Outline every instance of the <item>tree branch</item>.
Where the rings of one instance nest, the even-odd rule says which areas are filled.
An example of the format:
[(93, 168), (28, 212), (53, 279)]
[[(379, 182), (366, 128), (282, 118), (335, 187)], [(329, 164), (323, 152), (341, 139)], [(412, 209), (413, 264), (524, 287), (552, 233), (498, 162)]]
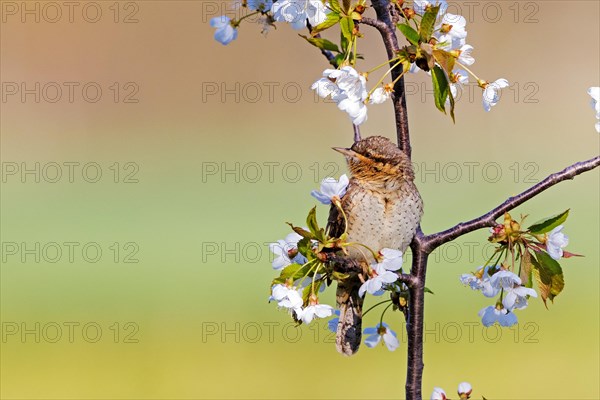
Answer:
[[(392, 11), (395, 5), (391, 4), (389, 0), (370, 0), (377, 16), (377, 20), (373, 20), (368, 18), (363, 18), (361, 22), (374, 27), (380, 31), (386, 48), (388, 59), (392, 59), (396, 56), (399, 49), (398, 41), (395, 32), (396, 27), (393, 22), (392, 15)], [(404, 77), (400, 77), (394, 87), (394, 92), (392, 100), (395, 114), (397, 139), (399, 148), (410, 158), (411, 154), (411, 149), (409, 133), (408, 115), (406, 103)], [(392, 79), (395, 80), (400, 76), (403, 70), (397, 67), (392, 70)], [(384, 29), (383, 25), (388, 27)]]
[(505, 213), (513, 209), (542, 192), (559, 183), (567, 179), (571, 179), (580, 174), (600, 166), (600, 155), (589, 160), (576, 163), (559, 172), (550, 175), (542, 181), (518, 195), (511, 197), (488, 213), (467, 222), (461, 223), (447, 230), (430, 235), (421, 238), (420, 249), (430, 254), (436, 248), (443, 244), (453, 240), (461, 236), (481, 228), (494, 226), (496, 219), (500, 217)]
[(411, 249), (413, 256), (413, 261), (410, 274), (413, 278), (409, 287), (410, 291), (410, 298), (407, 325), (408, 342), (407, 359), (406, 398), (410, 400), (422, 399), (423, 350), (424, 293), (428, 258), (429, 254), (437, 247), (472, 231), (486, 227), (494, 226), (497, 218), (541, 193), (554, 185), (600, 166), (600, 155), (589, 160), (576, 163), (559, 172), (550, 175), (542, 181), (516, 196), (511, 197), (494, 209), (478, 218), (457, 225), (447, 230), (429, 235), (424, 235), (419, 226), (411, 243)]

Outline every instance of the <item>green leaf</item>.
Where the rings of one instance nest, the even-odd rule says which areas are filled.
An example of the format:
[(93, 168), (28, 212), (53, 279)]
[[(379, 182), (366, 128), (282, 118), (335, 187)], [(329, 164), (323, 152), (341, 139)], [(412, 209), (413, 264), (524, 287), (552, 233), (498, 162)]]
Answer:
[(333, 270), (331, 274), (331, 277), (336, 280), (344, 280), (351, 276), (350, 275), (346, 273), (344, 273), (337, 271)]
[(287, 279), (293, 276), (304, 266), (299, 264), (295, 263), (290, 265), (289, 265), (282, 270), (279, 277), (276, 279), (282, 281), (279, 283), (284, 283)]
[(321, 32), (335, 25), (339, 22), (341, 18), (341, 14), (334, 12), (330, 12), (332, 13), (327, 14), (326, 20), (312, 29), (311, 34), (313, 36), (320, 32)]
[(440, 67), (436, 65), (431, 71), (432, 80), (434, 89), (434, 96), (436, 107), (442, 112), (446, 113), (445, 106), (446, 100), (450, 92), (448, 80), (446, 75)]
[(419, 33), (415, 31), (412, 27), (406, 24), (397, 24), (397, 26), (400, 31), (406, 38), (410, 43), (418, 47), (418, 43), (420, 38)]
[(342, 0), (342, 4), (343, 10), (347, 15), (349, 11), (350, 11), (352, 3), (352, 0)]
[(345, 17), (340, 20), (340, 25), (341, 31), (343, 35), (348, 41), (348, 42), (352, 42), (353, 40), (354, 20), (350, 17)]
[(419, 34), (422, 42), (429, 42), (434, 30), (435, 24), (440, 7), (439, 5), (434, 7), (430, 7), (425, 13), (421, 21), (420, 30)]
[(438, 49), (434, 49), (432, 52), (434, 58), (441, 67), (445, 70), (448, 75), (453, 71), (455, 65), (456, 59), (452, 54), (446, 51)]
[(527, 250), (525, 250), (520, 260), (520, 278), (522, 282), (526, 287), (531, 288), (532, 286), (532, 272), (533, 266), (531, 253)]
[(329, 8), (334, 12), (339, 14), (342, 10), (338, 0), (329, 0)]
[(334, 43), (326, 39), (322, 38), (314, 38), (308, 37), (304, 35), (299, 34), (299, 36), (303, 38), (309, 42), (309, 43), (318, 48), (324, 50), (332, 51), (340, 53), (338, 46)]
[(297, 227), (292, 224), (288, 222), (287, 223), (292, 229), (295, 232), (304, 238), (314, 239), (315, 238), (313, 234), (310, 232), (300, 227)]
[(547, 299), (552, 300), (563, 290), (565, 285), (563, 271), (558, 262), (550, 257), (545, 251), (535, 251), (535, 258), (531, 259), (533, 266), (534, 266), (533, 273), (538, 283), (541, 297), (547, 307)]
[(312, 250), (312, 246), (311, 239), (306, 237), (305, 237), (299, 241), (297, 245), (298, 249), (299, 252), (309, 260), (311, 260), (315, 258), (315, 254)]
[(424, 292), (427, 293), (434, 294), (434, 292), (428, 288), (426, 287), (424, 287)]
[(346, 52), (348, 51), (349, 43), (348, 39), (345, 37), (343, 33), (340, 33), (341, 39), (341, 47), (344, 52)]
[(541, 234), (549, 232), (556, 227), (560, 225), (565, 222), (568, 216), (570, 209), (568, 209), (562, 213), (553, 216), (540, 221), (532, 225), (528, 228), (529, 232), (533, 234)]
[(307, 222), (307, 226), (312, 234), (313, 234), (315, 239), (322, 243), (326, 241), (324, 230), (319, 228), (316, 218), (316, 207), (313, 207), (309, 212), (306, 222)]

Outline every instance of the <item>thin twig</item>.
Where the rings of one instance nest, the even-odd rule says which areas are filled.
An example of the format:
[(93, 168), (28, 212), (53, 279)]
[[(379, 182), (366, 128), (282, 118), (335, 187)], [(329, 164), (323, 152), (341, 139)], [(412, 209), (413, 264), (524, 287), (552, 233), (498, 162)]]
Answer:
[(353, 123), (354, 135), (354, 142), (357, 142), (361, 140), (361, 133), (360, 128), (358, 125), (354, 125)]
[(511, 197), (488, 213), (467, 222), (461, 223), (447, 230), (441, 232), (426, 236), (422, 240), (420, 247), (422, 251), (429, 253), (439, 246), (466, 234), (478, 229), (494, 226), (496, 224), (495, 220), (500, 217), (505, 213), (513, 209), (542, 192), (559, 183), (565, 180), (571, 179), (580, 174), (600, 166), (600, 155), (589, 160), (576, 163), (559, 172), (550, 175), (542, 181), (518, 195)]

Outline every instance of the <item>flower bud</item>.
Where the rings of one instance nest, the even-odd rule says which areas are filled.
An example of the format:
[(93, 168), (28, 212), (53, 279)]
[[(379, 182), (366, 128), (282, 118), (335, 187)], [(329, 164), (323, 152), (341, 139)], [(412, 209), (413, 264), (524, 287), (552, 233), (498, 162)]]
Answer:
[(431, 400), (447, 400), (445, 392), (442, 388), (436, 387), (435, 387), (430, 397)]
[(442, 24), (442, 26), (440, 28), (440, 32), (444, 34), (449, 33), (451, 30), (453, 26), (449, 24)]
[(415, 11), (411, 8), (403, 8), (404, 16), (405, 14), (406, 18), (410, 20), (411, 19), (416, 15)]
[(469, 399), (470, 395), (472, 392), (472, 387), (470, 383), (466, 382), (463, 382), (458, 385), (458, 394), (461, 400), (462, 399)]

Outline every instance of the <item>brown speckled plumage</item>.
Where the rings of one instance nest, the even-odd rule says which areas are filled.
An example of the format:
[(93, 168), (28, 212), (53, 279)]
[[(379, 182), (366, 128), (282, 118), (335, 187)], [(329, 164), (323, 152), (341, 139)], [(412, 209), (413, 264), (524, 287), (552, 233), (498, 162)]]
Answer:
[[(341, 200), (343, 208), (348, 220), (348, 241), (361, 243), (376, 251), (386, 248), (397, 249), (404, 252), (410, 244), (423, 213), (423, 203), (414, 183), (414, 175), (410, 161), (407, 156), (388, 139), (380, 136), (372, 136), (357, 142), (349, 149), (335, 148), (345, 156), (352, 176), (346, 193)], [(362, 299), (357, 295), (361, 282), (357, 273), (347, 279), (339, 282), (336, 294), (340, 315), (336, 338), (336, 346), (339, 352), (346, 355), (352, 355), (358, 350), (361, 339)], [(327, 227), (332, 235), (340, 236), (344, 229), (343, 218), (336, 208), (332, 206)], [(372, 261), (372, 257), (363, 249), (351, 246), (349, 253), (352, 259), (361, 261), (365, 267)]]

